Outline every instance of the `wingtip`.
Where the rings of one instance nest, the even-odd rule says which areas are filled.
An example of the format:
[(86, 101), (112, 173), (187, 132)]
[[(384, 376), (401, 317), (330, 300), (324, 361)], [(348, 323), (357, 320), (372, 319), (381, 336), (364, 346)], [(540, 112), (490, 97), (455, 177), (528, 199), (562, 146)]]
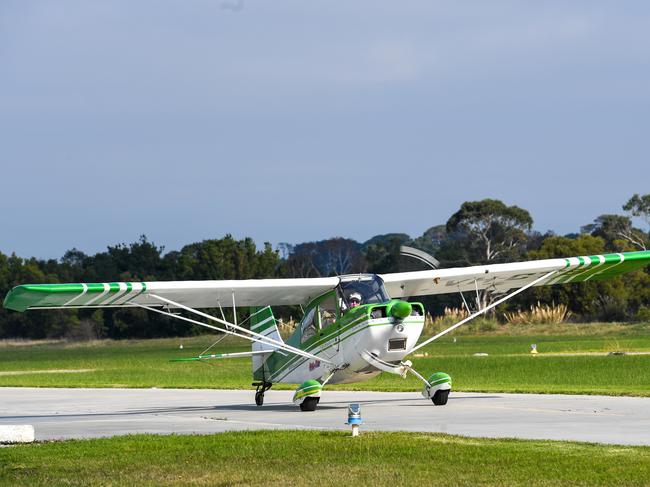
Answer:
[(22, 298), (21, 300), (21, 295), (26, 289), (26, 285), (20, 285), (16, 286), (9, 291), (5, 297), (3, 303), (3, 308), (19, 312), (24, 312), (29, 308)]

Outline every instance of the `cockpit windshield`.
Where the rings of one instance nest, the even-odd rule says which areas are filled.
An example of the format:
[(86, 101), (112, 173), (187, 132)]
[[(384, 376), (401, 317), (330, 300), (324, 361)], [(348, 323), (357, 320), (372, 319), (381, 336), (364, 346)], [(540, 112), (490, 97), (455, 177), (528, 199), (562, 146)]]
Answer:
[(358, 276), (346, 276), (341, 278), (340, 287), (342, 295), (342, 301), (346, 308), (349, 308), (351, 304), (365, 304), (382, 303), (386, 302), (390, 299), (384, 287), (384, 283), (378, 275), (360, 275)]

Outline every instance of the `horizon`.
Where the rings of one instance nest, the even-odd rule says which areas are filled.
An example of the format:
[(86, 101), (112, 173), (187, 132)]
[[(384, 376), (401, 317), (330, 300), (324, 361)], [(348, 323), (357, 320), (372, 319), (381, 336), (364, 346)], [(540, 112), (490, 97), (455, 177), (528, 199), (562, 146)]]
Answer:
[[(422, 232), (416, 235), (398, 231), (389, 231), (384, 233), (372, 235), (362, 239), (358, 239), (348, 236), (338, 235), (322, 238), (315, 240), (307, 240), (292, 242), (285, 241), (271, 242), (264, 241), (260, 242), (249, 236), (244, 235), (240, 236), (229, 233), (225, 233), (219, 236), (208, 237), (198, 240), (183, 243), (178, 247), (170, 248), (163, 242), (159, 242), (153, 239), (148, 235), (141, 233), (134, 238), (126, 241), (107, 243), (102, 247), (92, 250), (87, 250), (74, 245), (66, 250), (59, 256), (49, 256), (45, 257), (36, 255), (21, 255), (16, 252), (6, 251), (0, 248), (0, 253), (7, 255), (11, 255), (15, 253), (18, 257), (25, 259), (34, 258), (38, 260), (48, 260), (53, 259), (60, 261), (66, 252), (72, 250), (78, 250), (89, 256), (104, 252), (110, 247), (121, 245), (129, 245), (138, 242), (142, 236), (146, 237), (147, 241), (155, 246), (163, 248), (161, 256), (173, 251), (180, 251), (182, 247), (206, 240), (221, 239), (225, 238), (230, 234), (234, 240), (242, 240), (248, 238), (252, 239), (257, 249), (261, 249), (266, 243), (270, 243), (274, 251), (280, 252), (279, 246), (283, 244), (296, 245), (307, 243), (341, 238), (355, 241), (362, 244), (378, 236), (390, 234), (406, 234), (412, 240), (421, 236), (428, 229), (438, 225), (446, 225), (444, 223), (427, 226)], [(559, 236), (570, 237), (577, 235), (582, 234), (581, 229), (577, 227), (576, 231), (564, 233), (555, 232), (551, 229), (542, 232), (532, 227), (529, 234), (538, 232), (542, 235), (550, 234)], [(641, 220), (638, 218), (632, 217), (633, 222)]]

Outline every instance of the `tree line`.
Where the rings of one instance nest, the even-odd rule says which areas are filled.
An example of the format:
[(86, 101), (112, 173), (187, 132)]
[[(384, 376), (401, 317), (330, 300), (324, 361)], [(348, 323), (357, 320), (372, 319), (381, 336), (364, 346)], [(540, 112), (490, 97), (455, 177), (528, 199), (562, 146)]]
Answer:
[[(108, 246), (106, 250), (90, 256), (77, 249), (68, 250), (62, 258), (45, 260), (0, 254), (0, 295), (4, 296), (14, 285), (30, 283), (89, 282), (316, 277), (362, 272), (384, 273), (415, 269), (399, 255), (400, 245), (410, 245), (434, 255), (444, 267), (449, 267), (640, 250), (646, 250), (650, 244), (650, 195), (635, 195), (622, 206), (623, 214), (600, 215), (575, 233), (563, 236), (533, 231), (533, 219), (528, 210), (493, 199), (466, 202), (443, 224), (432, 226), (416, 238), (400, 232), (378, 235), (364, 242), (342, 237), (297, 244), (280, 243), (275, 250), (268, 242), (259, 249), (251, 238), (236, 240), (231, 235), (189, 244), (180, 249), (167, 252), (143, 235), (137, 242)], [(0, 338), (20, 337), (25, 338), (67, 337), (72, 338), (115, 338), (176, 336), (197, 333), (197, 329), (171, 319), (139, 309), (115, 309), (36, 311), (24, 313), (0, 310)], [(523, 293), (506, 305), (511, 309), (527, 307), (536, 302), (566, 304), (576, 319), (606, 321), (632, 321), (650, 318), (650, 269), (604, 281), (542, 287)], [(460, 306), (459, 295), (443, 295), (424, 299), (429, 311), (434, 315), (447, 306)], [(299, 316), (298, 308), (286, 307), (276, 311), (277, 315)], [(644, 228), (635, 227), (634, 220), (639, 221)]]

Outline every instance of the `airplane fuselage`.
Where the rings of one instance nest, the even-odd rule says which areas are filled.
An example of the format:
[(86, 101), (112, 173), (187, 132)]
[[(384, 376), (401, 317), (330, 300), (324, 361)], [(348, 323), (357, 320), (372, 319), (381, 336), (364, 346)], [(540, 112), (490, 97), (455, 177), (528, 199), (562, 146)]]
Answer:
[[(264, 378), (258, 375), (256, 379), (272, 383), (302, 383), (311, 379), (333, 383), (346, 383), (367, 380), (384, 371), (393, 372), (403, 359), (415, 347), (424, 327), (424, 308), (422, 304), (390, 299), (383, 288), (383, 284), (377, 276), (364, 277), (365, 281), (343, 281), (347, 288), (336, 289), (317, 297), (307, 305), (303, 318), (292, 335), (286, 343), (327, 361), (275, 351), (266, 361)], [(345, 294), (353, 285), (362, 290), (373, 287), (374, 291), (367, 291), (365, 298), (377, 301), (352, 307), (346, 305)]]

